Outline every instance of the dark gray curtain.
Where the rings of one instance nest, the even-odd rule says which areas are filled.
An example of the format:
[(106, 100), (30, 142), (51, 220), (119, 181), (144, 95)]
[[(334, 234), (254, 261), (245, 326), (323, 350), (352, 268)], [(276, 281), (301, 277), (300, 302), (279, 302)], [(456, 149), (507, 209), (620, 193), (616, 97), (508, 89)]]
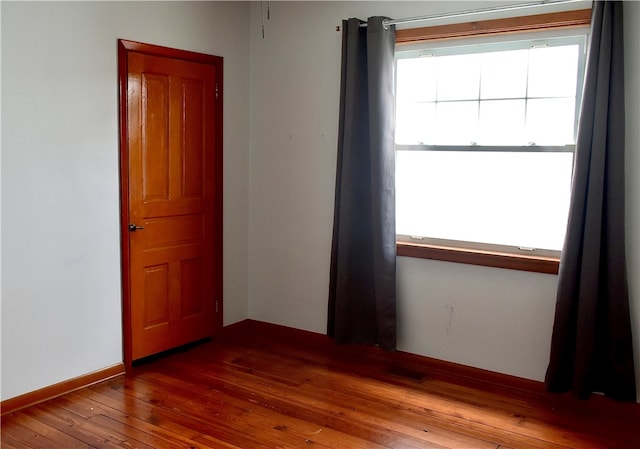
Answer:
[(625, 205), (624, 159), (625, 141), (623, 38), (622, 2), (598, 2), (593, 3), (591, 30), (588, 48), (583, 101), (579, 120), (575, 167), (566, 240), (561, 259), (555, 318), (552, 340), (550, 362), (546, 375), (546, 384), (549, 391), (560, 392), (572, 391), (583, 399), (593, 392), (602, 392), (613, 399), (636, 401), (635, 379), (625, 260)]
[(328, 333), (339, 343), (374, 344), (393, 351), (396, 345), (395, 299), (396, 291), (395, 181), (394, 118), (394, 64), (395, 28), (384, 29), (382, 16), (368, 19), (368, 27), (360, 27), (361, 21), (353, 18), (343, 22), (342, 71), (334, 220), (331, 262), (328, 316)]

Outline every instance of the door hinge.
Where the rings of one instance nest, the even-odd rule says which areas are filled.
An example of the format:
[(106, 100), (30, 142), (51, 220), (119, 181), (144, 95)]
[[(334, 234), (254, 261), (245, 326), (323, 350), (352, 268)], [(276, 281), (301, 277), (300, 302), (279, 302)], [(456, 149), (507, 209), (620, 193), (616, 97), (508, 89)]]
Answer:
[(217, 82), (216, 81), (215, 88), (215, 99), (218, 100), (219, 98), (219, 86)]
[(217, 299), (215, 302), (215, 312), (218, 313), (219, 313), (219, 302)]

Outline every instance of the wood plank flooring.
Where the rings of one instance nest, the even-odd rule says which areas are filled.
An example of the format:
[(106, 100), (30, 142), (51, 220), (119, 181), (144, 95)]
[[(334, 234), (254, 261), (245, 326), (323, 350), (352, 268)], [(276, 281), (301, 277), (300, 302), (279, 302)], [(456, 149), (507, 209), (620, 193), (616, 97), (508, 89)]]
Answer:
[(113, 448), (168, 449), (251, 448), (468, 449), (551, 449), (640, 448), (640, 404), (620, 404), (598, 395), (582, 402), (569, 395), (550, 395), (537, 383), (403, 353), (387, 353), (372, 347), (338, 346), (323, 336), (248, 320), (227, 329), (214, 340), (143, 363), (127, 375), (4, 416), (2, 420), (1, 448)]

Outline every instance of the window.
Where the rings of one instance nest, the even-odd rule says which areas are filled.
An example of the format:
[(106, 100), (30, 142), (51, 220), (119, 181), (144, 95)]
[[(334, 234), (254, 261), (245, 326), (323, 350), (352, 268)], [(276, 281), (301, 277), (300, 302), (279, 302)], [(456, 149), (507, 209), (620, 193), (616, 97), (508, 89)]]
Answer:
[(396, 225), (399, 241), (468, 251), (523, 255), (527, 258), (557, 258), (563, 244), (569, 201), (577, 118), (581, 97), (587, 27), (578, 29), (550, 31), (442, 41), (430, 41), (396, 48), (396, 203)]

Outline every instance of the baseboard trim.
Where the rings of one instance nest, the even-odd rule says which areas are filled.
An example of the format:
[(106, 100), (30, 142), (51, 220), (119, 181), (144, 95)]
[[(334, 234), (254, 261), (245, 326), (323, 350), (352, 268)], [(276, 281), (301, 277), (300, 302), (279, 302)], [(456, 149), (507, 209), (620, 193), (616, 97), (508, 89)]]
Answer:
[(125, 374), (125, 368), (123, 362), (118, 364), (102, 369), (74, 378), (24, 394), (5, 400), (0, 403), (1, 415), (3, 416), (29, 406), (38, 404), (45, 401), (92, 385)]

